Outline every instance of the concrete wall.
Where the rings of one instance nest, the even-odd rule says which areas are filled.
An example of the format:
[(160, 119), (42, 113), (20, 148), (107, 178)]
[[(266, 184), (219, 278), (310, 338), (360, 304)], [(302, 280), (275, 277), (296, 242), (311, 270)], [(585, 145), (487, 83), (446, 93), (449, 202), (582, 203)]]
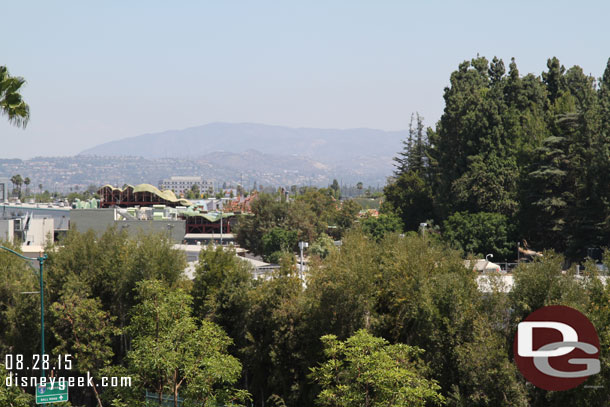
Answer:
[(106, 209), (71, 209), (70, 212), (71, 227), (74, 227), (81, 232), (85, 232), (90, 229), (91, 229), (97, 233), (102, 233), (114, 223), (115, 215), (115, 209), (111, 208)]
[(12, 243), (14, 240), (14, 222), (11, 218), (10, 220), (0, 220), (0, 241), (8, 241)]
[(44, 204), (32, 205), (14, 205), (2, 204), (0, 199), (0, 219), (12, 219), (26, 216), (26, 214), (30, 214), (34, 218), (38, 218), (42, 219), (47, 218), (52, 218), (54, 222), (54, 226), (55, 230), (69, 230), (70, 212), (69, 208), (59, 208), (55, 207), (51, 208)]
[(51, 218), (46, 218), (42, 219), (32, 218), (29, 221), (28, 231), (24, 232), (23, 241), (23, 245), (30, 246), (43, 246), (53, 241), (54, 231), (54, 220)]
[(115, 208), (105, 208), (103, 209), (72, 209), (70, 212), (71, 225), (81, 232), (91, 229), (97, 234), (102, 234), (109, 227), (116, 225), (119, 230), (126, 230), (130, 236), (136, 236), (142, 233), (146, 234), (151, 233), (163, 233), (168, 234), (173, 242), (180, 243), (184, 238), (186, 227), (185, 220), (116, 220)]
[(7, 178), (0, 177), (0, 203), (5, 202), (3, 201), (8, 200), (8, 197), (10, 193), (10, 186), (11, 188), (10, 180)]

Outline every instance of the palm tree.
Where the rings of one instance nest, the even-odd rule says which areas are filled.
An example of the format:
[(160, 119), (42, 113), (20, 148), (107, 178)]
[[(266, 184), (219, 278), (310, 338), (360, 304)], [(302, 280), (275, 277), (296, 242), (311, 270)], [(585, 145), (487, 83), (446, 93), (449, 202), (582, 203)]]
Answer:
[(356, 185), (357, 188), (359, 192), (359, 196), (360, 195), (363, 188), (363, 184), (362, 182), (358, 182)]
[(11, 77), (6, 66), (0, 66), (0, 115), (4, 115), (8, 116), (9, 123), (19, 127), (25, 128), (29, 120), (30, 116), (29, 106), (24, 102), (20, 93), (19, 92), (20, 88), (25, 84), (25, 80), (20, 77)]
[(25, 184), (26, 188), (26, 196), (29, 196), (30, 191), (29, 190), (29, 186), (31, 182), (30, 178), (28, 177), (26, 177), (23, 182)]
[(18, 174), (11, 177), (11, 181), (13, 185), (14, 189), (14, 192), (17, 191), (17, 194), (20, 199), (21, 195), (21, 186), (23, 183), (23, 179), (20, 174)]

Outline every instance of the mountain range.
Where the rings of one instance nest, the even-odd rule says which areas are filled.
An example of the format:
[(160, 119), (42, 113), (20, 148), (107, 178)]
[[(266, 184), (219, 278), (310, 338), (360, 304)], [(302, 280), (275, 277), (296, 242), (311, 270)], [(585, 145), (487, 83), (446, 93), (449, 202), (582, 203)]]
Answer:
[(81, 155), (124, 156), (141, 156), (145, 158), (193, 158), (220, 151), (238, 153), (255, 150), (268, 154), (283, 155), (297, 155), (312, 158), (319, 161), (325, 161), (360, 156), (370, 156), (391, 157), (401, 148), (400, 142), (407, 135), (407, 131), (387, 131), (363, 128), (351, 129), (333, 129), (295, 128), (248, 123), (212, 123), (205, 125), (179, 130), (172, 130), (126, 138), (101, 144), (83, 151)]
[(326, 182), (336, 178), (348, 182), (384, 183), (386, 178), (392, 173), (392, 158), (402, 147), (401, 142), (407, 137), (408, 131), (388, 131), (364, 128), (340, 129), (296, 128), (248, 123), (213, 123), (181, 130), (172, 130), (126, 138), (101, 144), (82, 151), (78, 156), (119, 157), (124, 156), (141, 157), (149, 160), (170, 159), (195, 162), (206, 172), (213, 173), (215, 177), (235, 179), (237, 174), (245, 174), (254, 178), (276, 179), (278, 183), (300, 183), (308, 179), (317, 184)]

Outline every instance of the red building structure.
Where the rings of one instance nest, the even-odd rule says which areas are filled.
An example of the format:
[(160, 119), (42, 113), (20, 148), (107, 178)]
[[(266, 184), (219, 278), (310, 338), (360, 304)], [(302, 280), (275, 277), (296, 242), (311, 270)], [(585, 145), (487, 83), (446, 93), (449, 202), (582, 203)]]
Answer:
[[(221, 215), (217, 212), (203, 213), (187, 211), (183, 215), (186, 220), (186, 234), (193, 233), (199, 234), (206, 233), (220, 233), (221, 229)], [(235, 218), (233, 213), (222, 213), (222, 232), (227, 234), (231, 233), (232, 225)]]
[(173, 192), (168, 190), (162, 191), (149, 184), (141, 184), (136, 186), (127, 185), (124, 189), (112, 187), (111, 185), (104, 185), (98, 192), (100, 196), (100, 208), (106, 208), (114, 206), (123, 207), (163, 205), (171, 207), (182, 206), (191, 206), (191, 202), (182, 198), (177, 198)]

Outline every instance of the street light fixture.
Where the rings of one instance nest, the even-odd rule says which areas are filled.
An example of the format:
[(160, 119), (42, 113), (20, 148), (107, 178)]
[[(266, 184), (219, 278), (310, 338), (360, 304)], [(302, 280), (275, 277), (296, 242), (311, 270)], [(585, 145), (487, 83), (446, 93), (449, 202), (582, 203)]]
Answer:
[[(37, 260), (39, 263), (39, 273), (40, 293), (41, 325), (41, 359), (45, 354), (45, 349), (44, 345), (45, 341), (44, 334), (44, 297), (43, 268), (44, 263), (47, 258), (47, 255), (40, 252), (39, 257), (35, 258), (26, 257), (9, 248), (0, 245), (0, 249), (4, 250), (13, 254), (23, 259), (28, 261)], [(45, 377), (45, 371), (43, 366), (41, 366), (41, 377)]]
[(427, 223), (420, 223), (420, 225), (419, 225), (421, 229), (422, 233), (422, 238), (425, 238), (425, 232), (428, 225)]
[(303, 250), (306, 248), (308, 248), (308, 242), (304, 242), (302, 241), (298, 243), (298, 246), (300, 250), (300, 271), (301, 277), (303, 277), (304, 271), (304, 261)]

